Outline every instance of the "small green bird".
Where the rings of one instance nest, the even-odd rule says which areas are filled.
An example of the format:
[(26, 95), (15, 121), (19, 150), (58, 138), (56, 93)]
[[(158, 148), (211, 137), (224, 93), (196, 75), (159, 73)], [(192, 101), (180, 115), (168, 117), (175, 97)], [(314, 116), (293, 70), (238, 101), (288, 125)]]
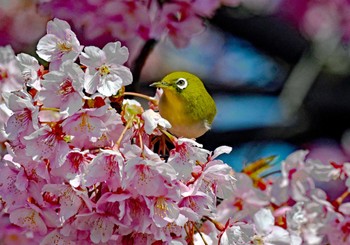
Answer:
[(216, 106), (214, 101), (205, 88), (202, 81), (196, 76), (190, 73), (181, 71), (177, 71), (169, 74), (163, 78), (160, 82), (156, 82), (150, 85), (163, 89), (163, 93), (159, 102), (159, 111), (161, 116), (169, 121), (172, 126), (169, 131), (177, 137), (196, 138), (202, 135), (209, 130), (216, 114)]

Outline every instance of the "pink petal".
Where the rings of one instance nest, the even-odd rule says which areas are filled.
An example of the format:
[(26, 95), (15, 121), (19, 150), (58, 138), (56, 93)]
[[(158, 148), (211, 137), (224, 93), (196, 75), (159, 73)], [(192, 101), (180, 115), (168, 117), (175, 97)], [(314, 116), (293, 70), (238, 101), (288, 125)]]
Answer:
[(27, 229), (31, 231), (40, 233), (41, 235), (45, 235), (47, 232), (47, 228), (45, 223), (43, 220), (37, 212), (31, 209), (27, 208), (23, 208), (15, 210), (10, 214), (10, 222), (19, 226)]

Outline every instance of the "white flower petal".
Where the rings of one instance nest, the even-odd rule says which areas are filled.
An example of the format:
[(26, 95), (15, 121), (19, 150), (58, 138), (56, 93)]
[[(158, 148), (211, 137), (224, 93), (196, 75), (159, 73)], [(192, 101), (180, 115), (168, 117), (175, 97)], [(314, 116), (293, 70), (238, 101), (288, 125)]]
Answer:
[(129, 56), (129, 52), (127, 48), (125, 46), (121, 47), (121, 43), (118, 41), (119, 42), (110, 43), (106, 44), (102, 50), (105, 52), (107, 61), (110, 64), (123, 64), (127, 61)]
[(219, 155), (224, 154), (228, 154), (232, 151), (232, 147), (226, 146), (221, 146), (219, 147), (214, 150), (214, 155), (213, 153), (212, 159), (214, 159), (218, 157)]
[(95, 72), (95, 74), (91, 75), (89, 73), (88, 68), (85, 75), (84, 88), (88, 94), (94, 94), (97, 90), (98, 85), (100, 82), (100, 77), (98, 73), (99, 72)]
[(101, 81), (97, 87), (97, 91), (103, 95), (109, 97), (109, 96), (117, 94), (118, 90), (121, 88), (122, 82), (121, 78), (113, 74), (111, 74), (104, 77), (101, 80)]
[(84, 52), (82, 52), (79, 58), (80, 58), (80, 62), (85, 65), (89, 68), (99, 68), (106, 60), (106, 56), (104, 52), (100, 49), (97, 47), (93, 46), (89, 46), (84, 48)]
[(265, 244), (268, 245), (290, 245), (291, 243), (289, 233), (288, 231), (280, 227), (276, 226), (274, 226), (271, 233), (267, 235), (264, 239)]
[(264, 208), (255, 213), (253, 218), (256, 229), (259, 234), (267, 234), (272, 231), (271, 230), (274, 225), (274, 218), (272, 214), (271, 210)]
[(39, 41), (37, 45), (37, 52), (38, 56), (44, 60), (49, 62), (53, 60), (54, 56), (53, 55), (55, 54), (58, 40), (56, 36), (51, 34), (47, 34), (46, 36), (42, 37)]

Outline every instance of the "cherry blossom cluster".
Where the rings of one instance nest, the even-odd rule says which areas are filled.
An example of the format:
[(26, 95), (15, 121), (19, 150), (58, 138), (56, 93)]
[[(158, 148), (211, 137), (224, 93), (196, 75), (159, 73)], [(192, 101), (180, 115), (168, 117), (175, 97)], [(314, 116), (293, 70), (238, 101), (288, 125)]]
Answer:
[(129, 57), (128, 49), (119, 42), (108, 43), (102, 49), (92, 46), (82, 46), (66, 21), (55, 19), (47, 23), (47, 34), (41, 38), (37, 46), (37, 55), (48, 63), (47, 67), (40, 65), (37, 59), (25, 53), (15, 55), (9, 46), (0, 49), (1, 101), (5, 118), (2, 123), (2, 136), (6, 141), (7, 152), (2, 158), (0, 166), (0, 200), (1, 205), (0, 240), (8, 244), (26, 243), (31, 244), (186, 244), (192, 242), (205, 217), (214, 219), (217, 200), (232, 197), (235, 179), (231, 167), (216, 158), (221, 154), (230, 152), (230, 147), (222, 146), (212, 152), (205, 149), (193, 139), (176, 138), (165, 131), (172, 126), (156, 112), (156, 98), (150, 98), (149, 109), (144, 109), (137, 100), (125, 99), (125, 86), (131, 84), (133, 79), (130, 70), (124, 64)]
[(141, 98), (150, 100), (146, 110), (136, 99), (127, 99), (127, 85), (131, 84), (133, 79), (131, 72), (125, 65), (129, 57), (129, 50), (119, 42), (107, 43), (102, 49), (92, 46), (83, 47), (66, 21), (55, 19), (47, 23), (47, 34), (41, 38), (37, 46), (37, 55), (48, 64), (42, 66), (35, 57), (23, 53), (15, 55), (10, 46), (0, 48), (0, 113), (1, 139), (4, 147), (0, 164), (0, 241), (6, 244), (222, 244), (283, 244), (287, 245), (316, 244), (346, 245), (350, 243), (350, 163), (324, 162), (307, 158), (308, 151), (298, 150), (282, 161), (280, 173), (277, 177), (263, 173), (270, 168), (273, 157), (264, 158), (249, 164), (239, 173), (234, 173), (230, 167), (218, 158), (221, 154), (231, 152), (231, 147), (222, 146), (210, 152), (193, 139), (176, 138), (165, 130), (172, 126), (158, 114), (156, 102), (162, 91), (157, 91), (155, 97), (138, 94)]
[(203, 236), (213, 244), (269, 244), (302, 245), (300, 244), (324, 245), (328, 244), (335, 245), (341, 245), (350, 244), (350, 201), (348, 197), (350, 184), (350, 163), (326, 163), (316, 160), (307, 158), (308, 151), (299, 150), (289, 155), (281, 164), (281, 175), (276, 178), (267, 177), (261, 178), (257, 173), (266, 169), (271, 159), (261, 159), (249, 165), (240, 173), (234, 174), (237, 181), (234, 187), (234, 194), (229, 198), (222, 201), (218, 207), (215, 219), (221, 231), (219, 235), (215, 222), (206, 221), (202, 227)]
[(39, 9), (42, 14), (47, 14), (70, 21), (78, 32), (78, 37), (85, 38), (84, 42), (102, 43), (100, 40), (120, 40), (130, 48), (132, 53), (138, 53), (137, 49), (147, 40), (159, 40), (167, 36), (176, 47), (183, 47), (187, 45), (192, 37), (204, 30), (204, 20), (213, 16), (216, 10), (222, 5), (229, 6), (237, 6), (240, 0), (168, 0), (164, 1), (158, 0), (131, 1), (125, 0), (118, 1), (108, 0), (99, 0), (95, 1), (85, 0), (78, 1), (38, 0), (39, 4)]

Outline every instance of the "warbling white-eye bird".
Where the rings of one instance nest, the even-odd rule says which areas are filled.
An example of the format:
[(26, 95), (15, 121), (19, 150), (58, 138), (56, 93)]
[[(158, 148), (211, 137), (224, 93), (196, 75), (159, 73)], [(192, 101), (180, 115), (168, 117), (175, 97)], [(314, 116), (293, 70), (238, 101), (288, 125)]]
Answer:
[(216, 106), (214, 101), (207, 91), (202, 81), (196, 76), (190, 73), (181, 71), (176, 71), (165, 76), (161, 81), (150, 84), (153, 86), (164, 89), (159, 102), (159, 112), (161, 116), (169, 121), (172, 126), (169, 131), (177, 137), (196, 138), (202, 135), (209, 130), (216, 114)]

